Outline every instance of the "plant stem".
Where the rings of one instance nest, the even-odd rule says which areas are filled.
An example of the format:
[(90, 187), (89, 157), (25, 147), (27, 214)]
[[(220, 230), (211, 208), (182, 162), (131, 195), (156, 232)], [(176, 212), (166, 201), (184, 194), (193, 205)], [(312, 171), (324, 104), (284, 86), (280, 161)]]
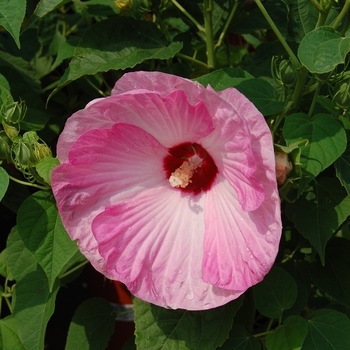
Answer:
[(62, 275), (58, 277), (61, 279), (65, 277), (79, 269), (88, 263), (90, 262), (87, 260), (84, 261), (73, 268)]
[(215, 66), (215, 61), (214, 42), (213, 29), (212, 20), (213, 4), (213, 0), (204, 0), (204, 24), (206, 37), (207, 59), (207, 63), (210, 68), (214, 68)]
[(194, 23), (199, 31), (204, 32), (205, 32), (205, 30), (203, 26), (199, 24), (199, 22), (192, 16), (188, 13), (186, 9), (181, 6), (176, 0), (171, 0), (172, 3), (188, 18)]
[(346, 2), (343, 7), (340, 13), (335, 20), (335, 21), (332, 26), (334, 28), (332, 29), (337, 29), (337, 28), (341, 22), (344, 16), (348, 13), (350, 6), (350, 0), (346, 0)]
[(8, 175), (11, 180), (23, 185), (34, 187), (44, 190), (47, 190), (51, 188), (49, 186), (45, 186), (31, 183), (17, 179), (18, 178), (13, 177), (10, 175)]
[(319, 12), (323, 12), (323, 9), (320, 5), (316, 0), (310, 0), (310, 1), (315, 7)]
[(317, 101), (317, 98), (321, 89), (322, 84), (319, 81), (318, 84), (314, 93), (313, 99), (309, 109), (308, 115), (310, 116), (308, 117), (312, 117), (313, 111)]
[(228, 17), (224, 27), (219, 37), (218, 41), (215, 46), (214, 49), (216, 49), (221, 46), (223, 40), (230, 24), (235, 13), (239, 5), (238, 0), (235, 0), (235, 2)]
[(277, 27), (272, 19), (267, 12), (260, 0), (254, 0), (261, 12), (279, 40), (288, 54), (292, 62), (296, 69), (300, 69), (302, 67), (298, 59), (287, 43), (283, 36)]
[(212, 67), (210, 67), (205, 63), (194, 58), (190, 56), (185, 55), (180, 53), (177, 53), (176, 56), (177, 57), (184, 59), (193, 63), (201, 66), (209, 70)]
[(301, 98), (303, 94), (305, 83), (308, 73), (307, 69), (304, 67), (303, 67), (299, 69), (298, 74), (297, 82), (295, 88), (292, 98), (295, 108), (297, 108), (299, 105)]

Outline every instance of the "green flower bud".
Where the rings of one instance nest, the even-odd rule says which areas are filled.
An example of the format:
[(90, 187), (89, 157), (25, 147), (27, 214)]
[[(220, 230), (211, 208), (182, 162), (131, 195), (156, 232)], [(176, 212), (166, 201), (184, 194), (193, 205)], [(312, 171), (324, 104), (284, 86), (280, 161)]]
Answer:
[(33, 147), (33, 152), (37, 160), (37, 162), (39, 162), (43, 159), (47, 157), (52, 156), (52, 153), (48, 146), (44, 143), (36, 143)]
[(279, 74), (282, 82), (284, 86), (290, 87), (294, 85), (296, 81), (297, 77), (297, 72), (294, 66), (290, 60), (282, 60), (279, 66)]
[(13, 126), (9, 125), (4, 121), (3, 120), (2, 125), (4, 130), (6, 134), (11, 140), (16, 137), (18, 136), (19, 132), (17, 128)]
[(350, 98), (349, 85), (349, 81), (347, 80), (343, 81), (338, 84), (335, 90), (336, 92), (332, 100), (336, 108), (340, 108), (346, 110), (348, 110), (350, 106)]
[(9, 163), (11, 163), (11, 143), (12, 143), (10, 139), (6, 134), (4, 131), (0, 131), (0, 159), (5, 160)]
[(4, 107), (2, 112), (3, 118), (7, 123), (17, 124), (18, 123), (23, 119), (26, 113), (27, 109), (26, 105), (25, 105), (24, 101), (20, 101), (22, 102), (14, 102)]
[(14, 142), (12, 146), (12, 158), (13, 162), (18, 169), (20, 169), (32, 167), (36, 165), (38, 161), (37, 160), (35, 156), (31, 145), (27, 143), (23, 142), (22, 138), (18, 137), (18, 139), (14, 140)]

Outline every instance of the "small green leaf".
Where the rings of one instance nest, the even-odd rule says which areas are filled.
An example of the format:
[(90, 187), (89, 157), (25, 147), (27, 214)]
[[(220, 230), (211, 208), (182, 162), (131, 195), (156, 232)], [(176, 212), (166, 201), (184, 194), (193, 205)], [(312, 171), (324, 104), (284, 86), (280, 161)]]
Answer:
[(6, 171), (1, 167), (0, 168), (0, 201), (1, 201), (5, 194), (7, 190), (9, 183), (9, 177)]
[(150, 59), (167, 59), (172, 57), (182, 49), (182, 43), (176, 42), (169, 44), (153, 22), (142, 21), (138, 21), (132, 18), (124, 17), (120, 17), (117, 19), (115, 17), (99, 22), (89, 28), (82, 38), (79, 44), (76, 48), (74, 57), (61, 79), (58, 87), (52, 94), (58, 89), (79, 78), (85, 75), (90, 75), (114, 69), (122, 69), (131, 68), (144, 61)]
[(171, 310), (160, 307), (147, 303), (135, 298), (134, 305), (136, 329), (135, 333), (137, 348), (145, 350), (150, 349), (154, 350), (167, 349), (177, 349), (181, 350), (190, 349), (213, 350), (222, 345), (227, 338), (232, 325), (234, 315), (242, 305), (242, 297), (221, 307), (209, 310), (203, 311)]
[(2, 319), (0, 319), (0, 349), (5, 350), (26, 350), (19, 337), (18, 332), (18, 328), (17, 324), (13, 315), (10, 315)]
[(308, 33), (299, 44), (298, 55), (302, 64), (312, 73), (324, 73), (332, 71), (338, 64), (345, 62), (345, 58), (350, 49), (350, 37), (346, 36), (344, 37), (338, 32), (331, 27), (321, 26)]
[(36, 350), (44, 348), (44, 338), (47, 324), (55, 308), (55, 298), (60, 286), (57, 279), (52, 287), (52, 293), (50, 290), (45, 272), (38, 266), (37, 270), (28, 274), (16, 283), (16, 287), (13, 296), (13, 312), (18, 328), (20, 338), (22, 342), (27, 350)]
[(115, 316), (111, 304), (104, 299), (100, 298), (93, 298), (87, 300), (79, 306), (74, 315), (71, 323), (69, 329), (66, 346), (65, 350), (74, 350), (78, 349), (83, 350), (103, 350), (105, 349), (114, 330), (115, 322)]
[(304, 350), (318, 350), (323, 349), (342, 350), (350, 348), (350, 320), (345, 314), (332, 310), (322, 309), (324, 310), (318, 310), (314, 312), (308, 322), (309, 331), (302, 348)]
[(288, 203), (286, 208), (288, 218), (293, 221), (295, 226), (302, 235), (309, 240), (320, 256), (323, 266), (325, 262), (325, 249), (327, 242), (349, 215), (350, 209), (350, 198), (345, 190), (336, 178), (320, 178), (315, 183), (312, 191), (310, 191), (293, 203)]
[(46, 183), (51, 184), (51, 182), (50, 182), (52, 170), (59, 164), (59, 160), (57, 158), (51, 157), (45, 157), (47, 158), (43, 158), (36, 166), (36, 169), (39, 175), (43, 178)]
[(261, 344), (258, 339), (254, 337), (249, 335), (246, 329), (241, 326), (237, 324), (234, 324), (230, 332), (229, 337), (225, 342), (222, 347), (219, 348), (219, 350), (261, 350)]
[(308, 332), (308, 326), (307, 321), (303, 318), (299, 316), (289, 316), (284, 322), (282, 326), (278, 327), (274, 333), (267, 335), (265, 343), (267, 350), (274, 350), (278, 349), (289, 350), (299, 350), (302, 346)]
[(0, 0), (0, 25), (4, 27), (11, 35), (17, 44), (18, 48), (20, 48), (19, 36), (21, 25), (25, 16), (26, 8), (26, 0), (10, 0), (12, 1), (4, 0)]
[(293, 278), (283, 269), (275, 266), (271, 270), (265, 277), (263, 281), (253, 287), (255, 301), (258, 311), (265, 316), (272, 318), (278, 318), (282, 316), (284, 310), (291, 308), (295, 303), (297, 295), (297, 286)]
[(209, 85), (216, 91), (220, 91), (228, 88), (237, 86), (240, 83), (245, 80), (254, 78), (252, 75), (242, 69), (238, 68), (224, 68), (202, 76), (194, 80), (196, 80), (205, 87)]
[(284, 137), (288, 146), (305, 141), (305, 145), (300, 145), (301, 151), (301, 162), (304, 176), (299, 183), (298, 196), (303, 192), (309, 182), (314, 178), (322, 171), (332, 164), (345, 150), (347, 142), (346, 134), (342, 126), (330, 115), (318, 115), (311, 119), (306, 114), (300, 113), (290, 115), (286, 119), (283, 130)]
[(322, 266), (318, 261), (311, 266), (311, 278), (314, 284), (326, 293), (345, 305), (350, 309), (350, 281), (349, 277), (350, 265), (350, 258), (349, 254), (350, 248), (350, 241), (344, 238), (338, 238), (336, 237), (329, 241), (326, 248), (326, 253), (325, 266)]
[(24, 201), (19, 210), (17, 218), (18, 227), (18, 231), (26, 247), (34, 256), (45, 272), (48, 278), (50, 288), (52, 288), (57, 278), (66, 264), (77, 251), (78, 249), (76, 242), (72, 241), (63, 227), (60, 217), (58, 213), (55, 200), (53, 196), (50, 192), (40, 191), (35, 193)]

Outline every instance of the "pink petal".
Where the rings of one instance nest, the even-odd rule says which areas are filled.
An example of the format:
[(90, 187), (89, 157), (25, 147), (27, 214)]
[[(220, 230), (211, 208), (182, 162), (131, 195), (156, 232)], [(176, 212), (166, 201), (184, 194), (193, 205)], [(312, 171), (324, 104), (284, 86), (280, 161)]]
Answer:
[(84, 133), (73, 146), (69, 153), (69, 162), (60, 165), (53, 170), (52, 179), (52, 187), (64, 225), (73, 240), (78, 239), (82, 251), (99, 271), (104, 272), (103, 261), (96, 250), (97, 243), (91, 232), (91, 221), (108, 206), (118, 203), (149, 188), (161, 186), (168, 183), (163, 167), (162, 160), (168, 152), (153, 137), (141, 129), (134, 126), (123, 124), (117, 124), (111, 129), (92, 130)]
[(156, 189), (151, 189), (124, 203), (110, 207), (96, 217), (92, 224), (93, 232), (99, 245), (99, 252), (106, 261), (106, 268), (109, 274), (126, 284), (132, 294), (146, 301), (165, 307), (198, 310), (219, 306), (239, 296), (236, 291), (221, 290), (216, 287), (206, 283), (202, 279), (204, 217), (203, 204), (205, 196), (187, 196), (180, 192), (167, 186)]
[(273, 265), (278, 249), (281, 230), (279, 201), (276, 195), (267, 198), (257, 210), (249, 212), (241, 210), (236, 193), (227, 181), (223, 177), (219, 177), (216, 184), (207, 194), (207, 200), (205, 204), (205, 231), (203, 269), (203, 280), (220, 288), (243, 291), (262, 280)]
[[(244, 211), (251, 211), (257, 209), (265, 199), (265, 192), (259, 177), (256, 174), (257, 168), (260, 164), (256, 162), (255, 155), (252, 148), (252, 142), (259, 142), (255, 139), (252, 139), (248, 125), (241, 114), (237, 112), (224, 99), (218, 98), (212, 103), (216, 108), (216, 112), (213, 118), (215, 127), (215, 131), (198, 142), (211, 154), (220, 171), (234, 188), (237, 193), (239, 202)], [(263, 119), (261, 114), (256, 117)], [(263, 128), (268, 130), (266, 123)]]
[(184, 92), (178, 90), (165, 97), (159, 95), (154, 93), (130, 94), (126, 94), (114, 96), (107, 98), (94, 104), (92, 108), (99, 111), (103, 118), (112, 120), (116, 123), (118, 122), (129, 123), (137, 126), (143, 129), (155, 137), (160, 143), (166, 147), (170, 147), (185, 142), (194, 142), (198, 139), (210, 133), (213, 129), (212, 119), (203, 103), (199, 102), (195, 106), (190, 105), (188, 100)]
[(66, 162), (68, 157), (68, 152), (78, 137), (88, 130), (103, 128), (111, 128), (114, 123), (113, 121), (107, 119), (101, 118), (101, 114), (92, 109), (83, 109), (85, 110), (80, 110), (73, 114), (66, 122), (65, 127), (58, 140), (57, 147), (57, 156), (61, 163)]

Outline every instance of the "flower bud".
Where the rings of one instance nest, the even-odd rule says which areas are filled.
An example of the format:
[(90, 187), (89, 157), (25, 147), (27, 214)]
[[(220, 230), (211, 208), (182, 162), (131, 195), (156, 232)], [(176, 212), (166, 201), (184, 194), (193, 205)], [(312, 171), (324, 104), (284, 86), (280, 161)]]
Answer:
[(283, 185), (287, 179), (288, 175), (289, 175), (293, 168), (292, 164), (289, 160), (288, 154), (282, 151), (275, 151), (276, 171), (276, 175), (277, 181), (279, 185)]
[(349, 81), (347, 79), (342, 81), (336, 86), (335, 90), (336, 92), (332, 100), (336, 108), (340, 108), (344, 110), (345, 110), (349, 109), (350, 105)]
[(26, 168), (35, 166), (37, 164), (37, 160), (33, 152), (31, 145), (27, 143), (23, 142), (23, 138), (19, 138), (15, 140), (14, 141), (12, 148), (12, 158), (13, 162), (18, 169)]
[(0, 131), (0, 159), (2, 160), (6, 160), (7, 162), (11, 162), (11, 148), (10, 146), (12, 142), (11, 141), (4, 131)]
[(16, 124), (23, 120), (27, 110), (27, 108), (24, 101), (20, 101), (22, 102), (14, 102), (9, 104), (3, 108), (2, 112), (3, 120), (4, 120), (8, 123)]
[(115, 3), (115, 5), (122, 14), (126, 14), (127, 13), (132, 9), (133, 5), (133, 1), (131, 0), (116, 0)]
[(279, 66), (279, 70), (280, 78), (283, 84), (284, 85), (288, 87), (292, 86), (295, 84), (297, 77), (297, 73), (295, 68), (293, 64), (290, 60), (282, 60)]
[(18, 136), (19, 132), (17, 128), (13, 126), (9, 125), (4, 121), (3, 120), (2, 125), (4, 130), (6, 134), (11, 140)]

